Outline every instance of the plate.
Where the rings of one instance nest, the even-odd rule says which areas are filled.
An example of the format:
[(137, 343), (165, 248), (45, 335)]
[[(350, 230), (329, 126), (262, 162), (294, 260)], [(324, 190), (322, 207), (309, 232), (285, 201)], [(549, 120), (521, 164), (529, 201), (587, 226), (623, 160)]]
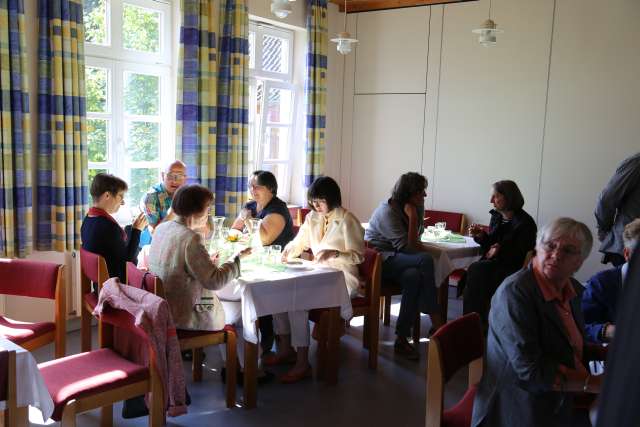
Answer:
[(288, 261), (285, 265), (288, 269), (299, 270), (304, 270), (309, 269), (307, 265), (301, 261)]

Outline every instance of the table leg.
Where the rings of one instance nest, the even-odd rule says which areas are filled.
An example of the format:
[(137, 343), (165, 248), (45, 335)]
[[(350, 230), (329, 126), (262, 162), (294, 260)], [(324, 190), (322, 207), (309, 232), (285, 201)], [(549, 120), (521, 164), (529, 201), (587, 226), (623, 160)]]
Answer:
[(327, 359), (325, 379), (327, 383), (332, 385), (337, 383), (337, 379), (339, 359), (339, 350), (340, 330), (341, 332), (340, 323), (341, 321), (339, 308), (336, 307), (329, 310), (328, 334), (327, 345)]
[(437, 292), (439, 305), (442, 313), (443, 322), (447, 323), (448, 315), (448, 301), (449, 281), (449, 277), (447, 276), (440, 285)]
[(28, 405), (23, 407), (16, 407), (13, 411), (9, 410), (5, 410), (0, 417), (0, 426), (13, 427), (26, 427), (29, 425), (28, 416)]
[(257, 344), (251, 343), (245, 339), (244, 385), (244, 409), (251, 409), (256, 407), (257, 395), (257, 376), (258, 354), (258, 348)]

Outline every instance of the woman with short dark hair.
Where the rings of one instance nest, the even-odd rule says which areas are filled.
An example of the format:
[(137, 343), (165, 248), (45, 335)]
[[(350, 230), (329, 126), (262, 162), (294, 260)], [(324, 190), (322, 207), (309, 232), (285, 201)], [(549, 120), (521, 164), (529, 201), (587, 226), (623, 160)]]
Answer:
[(149, 269), (163, 281), (165, 297), (169, 304), (174, 322), (179, 329), (206, 330), (220, 330), (226, 325), (224, 310), (214, 291), (220, 289), (229, 282), (238, 277), (240, 273), (240, 260), (249, 250), (241, 251), (219, 266), (216, 265), (215, 257), (211, 257), (203, 244), (203, 238), (196, 230), (202, 229), (207, 223), (210, 207), (214, 199), (212, 192), (207, 188), (199, 185), (184, 185), (177, 190), (172, 201), (172, 208), (176, 215), (175, 219), (161, 223), (156, 229), (149, 253)]
[(495, 208), (490, 211), (491, 218), (488, 232), (483, 231), (479, 225), (472, 224), (469, 229), (469, 233), (481, 247), (482, 253), (482, 258), (468, 267), (466, 277), (460, 285), (464, 290), (464, 297), (463, 310), (464, 314), (475, 312), (479, 313), (486, 325), (490, 301), (497, 288), (505, 278), (522, 268), (526, 256), (529, 251), (534, 249), (537, 229), (535, 222), (529, 214), (523, 210), (524, 199), (516, 183), (510, 180), (503, 180), (494, 183), (492, 189), (491, 202)]
[(125, 266), (128, 261), (135, 262), (137, 254), (139, 238), (142, 230), (146, 227), (147, 223), (145, 216), (141, 214), (134, 220), (131, 228), (128, 233), (123, 230), (113, 217), (124, 203), (124, 197), (128, 187), (125, 181), (113, 175), (99, 172), (92, 181), (90, 188), (93, 203), (83, 221), (81, 228), (82, 248), (103, 257), (106, 261), (109, 277), (119, 277), (121, 281), (125, 280)]
[(423, 232), (424, 202), (426, 196), (427, 178), (413, 171), (400, 176), (393, 189), (391, 198), (380, 204), (371, 217), (368, 228), (365, 233), (365, 239), (381, 253), (383, 259), (382, 276), (384, 280), (392, 280), (402, 286), (402, 295), (400, 311), (396, 324), (396, 340), (394, 346), (395, 352), (412, 360), (419, 360), (419, 354), (415, 342), (412, 346), (407, 339), (411, 334), (411, 329), (419, 312), (430, 314), (433, 327), (437, 328), (444, 324), (437, 301), (433, 260), (427, 249), (420, 241), (420, 236)]
[[(357, 294), (360, 285), (357, 265), (364, 261), (364, 231), (359, 221), (352, 213), (341, 207), (341, 195), (339, 185), (331, 177), (318, 177), (308, 189), (307, 197), (311, 209), (295, 238), (285, 248), (282, 255), (283, 261), (300, 256), (305, 251), (311, 248), (316, 262), (343, 271), (348, 292), (352, 296)], [(279, 336), (278, 351), (274, 356), (263, 358), (264, 364), (277, 364), (295, 360), (295, 366), (281, 378), (281, 382), (289, 383), (297, 381), (310, 375), (311, 369), (308, 360), (309, 334), (308, 311), (303, 311), (275, 314), (275, 332)]]

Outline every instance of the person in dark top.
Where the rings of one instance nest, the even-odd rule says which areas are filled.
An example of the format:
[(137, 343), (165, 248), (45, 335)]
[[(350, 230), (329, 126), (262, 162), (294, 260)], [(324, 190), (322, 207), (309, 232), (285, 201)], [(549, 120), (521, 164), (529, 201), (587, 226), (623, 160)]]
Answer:
[(486, 326), (491, 298), (504, 279), (522, 268), (527, 253), (535, 248), (537, 228), (535, 222), (529, 214), (523, 210), (524, 199), (516, 183), (509, 180), (494, 182), (491, 202), (495, 208), (490, 211), (491, 219), (488, 233), (482, 230), (481, 226), (473, 223), (469, 229), (469, 233), (477, 243), (481, 245), (482, 259), (470, 265), (467, 271), (464, 290), (463, 313), (476, 312), (480, 314)]
[(119, 277), (122, 282), (126, 279), (125, 270), (126, 262), (131, 261), (135, 262), (141, 232), (147, 225), (147, 221), (143, 212), (134, 220), (129, 233), (125, 232), (111, 215), (116, 213), (123, 204), (124, 195), (128, 188), (126, 182), (112, 174), (99, 173), (94, 178), (91, 184), (90, 191), (93, 203), (88, 212), (81, 227), (82, 248), (102, 256), (106, 261), (109, 277)]
[[(262, 219), (259, 232), (261, 241), (264, 246), (273, 245), (279, 245), (282, 249), (295, 237), (292, 218), (285, 202), (277, 197), (277, 179), (270, 171), (257, 170), (252, 173), (248, 185), (252, 200), (246, 203), (237, 219), (233, 223), (232, 228), (243, 230), (249, 219), (253, 218)], [(270, 353), (275, 339), (272, 315), (259, 317), (259, 324), (261, 335), (261, 347), (264, 355)]]

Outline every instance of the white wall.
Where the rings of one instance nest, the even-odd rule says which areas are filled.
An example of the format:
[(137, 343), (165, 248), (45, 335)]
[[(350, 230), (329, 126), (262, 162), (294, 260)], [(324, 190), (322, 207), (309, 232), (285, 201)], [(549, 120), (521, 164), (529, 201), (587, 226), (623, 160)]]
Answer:
[[(348, 206), (364, 221), (376, 205), (387, 196), (399, 173), (418, 169), (430, 179), (428, 207), (465, 212), (471, 221), (488, 222), (490, 183), (500, 179), (513, 179), (518, 183), (526, 199), (525, 209), (541, 224), (563, 214), (584, 221), (595, 231), (593, 213), (596, 197), (619, 162), (639, 150), (640, 120), (640, 56), (638, 52), (640, 3), (633, 0), (613, 0), (605, 3), (592, 0), (493, 0), (492, 17), (504, 31), (493, 48), (482, 48), (471, 31), (487, 18), (488, 2), (483, 1), (365, 13), (350, 15), (349, 26), (360, 42), (345, 63), (342, 138), (336, 142), (342, 151), (340, 181)], [(596, 247), (577, 277), (583, 280), (600, 268)]]

